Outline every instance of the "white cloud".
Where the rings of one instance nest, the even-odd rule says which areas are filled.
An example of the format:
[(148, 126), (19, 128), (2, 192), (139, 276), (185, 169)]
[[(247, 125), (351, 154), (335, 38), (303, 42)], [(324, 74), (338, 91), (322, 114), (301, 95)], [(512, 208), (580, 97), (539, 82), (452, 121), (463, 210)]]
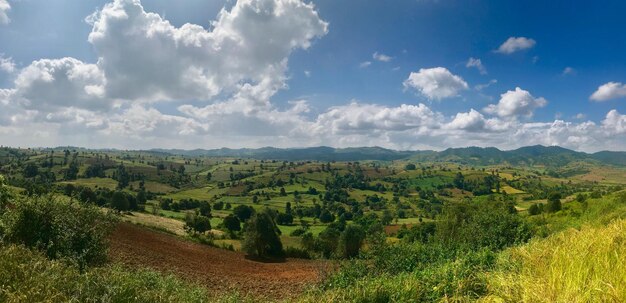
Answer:
[(263, 83), (264, 88), (270, 90), (269, 95), (285, 86), (287, 59), (294, 49), (307, 49), (311, 44), (311, 40), (326, 34), (328, 24), (320, 19), (313, 5), (296, 0), (243, 0), (236, 3), (230, 11), (222, 9), (216, 21), (211, 22), (212, 30), (208, 31), (199, 25), (185, 24), (179, 28), (175, 27), (159, 15), (145, 11), (138, 0), (116, 0), (89, 18), (94, 27), (88, 38), (100, 58), (98, 64), (106, 76), (106, 92), (109, 97), (130, 100), (144, 100), (211, 99), (219, 94), (236, 92), (244, 85), (256, 85)]
[(497, 80), (495, 79), (493, 79), (488, 82), (484, 84), (479, 84), (474, 87), (476, 90), (480, 91), (493, 85), (497, 83)]
[(414, 105), (408, 105), (404, 104), (398, 107), (388, 107), (372, 104), (361, 104), (354, 101), (347, 105), (331, 107), (328, 111), (319, 115), (312, 128), (318, 133), (329, 132), (333, 134), (358, 133), (367, 133), (371, 131), (398, 131), (410, 129), (431, 128), (438, 128), (441, 115), (434, 112), (424, 104)]
[(19, 71), (14, 82), (15, 86), (11, 95), (11, 99), (27, 108), (40, 110), (44, 111), (64, 107), (74, 107), (93, 110), (103, 110), (111, 107), (112, 103), (104, 98), (104, 86), (106, 81), (102, 72), (95, 64), (88, 64), (72, 58), (63, 58), (61, 59), (43, 59), (35, 61), (25, 68)]
[(487, 73), (486, 69), (483, 64), (482, 65), (481, 59), (477, 59), (472, 57), (470, 57), (466, 63), (466, 67), (469, 68), (476, 68), (479, 72), (482, 75), (486, 75)]
[(536, 40), (524, 37), (510, 37), (502, 44), (499, 47), (496, 51), (498, 53), (507, 54), (511, 54), (515, 52), (524, 50), (532, 48), (536, 45)]
[(361, 62), (359, 65), (360, 68), (366, 68), (370, 66), (372, 62), (370, 61), (363, 61), (365, 62)]
[(562, 72), (562, 75), (576, 75), (577, 73), (577, 72), (574, 68), (570, 67), (566, 67)]
[(385, 62), (390, 62), (393, 58), (387, 55), (381, 53), (375, 52), (374, 54), (373, 52), (372, 58), (378, 61)]
[(1, 53), (0, 54), (0, 70), (1, 70), (8, 73), (12, 73), (16, 70), (16, 66), (14, 62), (11, 57), (5, 57), (5, 55)]
[(497, 104), (492, 104), (483, 109), (487, 113), (492, 114), (507, 118), (515, 118), (519, 116), (532, 117), (533, 113), (535, 109), (543, 107), (547, 104), (547, 100), (541, 97), (537, 98), (533, 97), (529, 92), (518, 87), (516, 87), (514, 91), (508, 91), (500, 96), (502, 97)]
[(611, 134), (626, 134), (626, 115), (622, 115), (616, 110), (612, 110), (608, 112), (605, 118), (602, 122), (602, 126)]
[(441, 67), (434, 67), (436, 68), (421, 69), (417, 72), (411, 72), (408, 78), (404, 81), (403, 85), (407, 88), (414, 88), (429, 99), (436, 100), (458, 96), (460, 91), (468, 89), (468, 84), (460, 77), (451, 73), (448, 69)]
[(590, 96), (590, 100), (599, 102), (614, 99), (626, 97), (626, 85), (619, 82), (609, 82), (602, 85)]
[(580, 120), (582, 120), (586, 118), (586, 115), (582, 113), (577, 113), (579, 114), (576, 114), (573, 118)]
[(308, 70), (306, 70), (303, 72), (306, 77), (310, 77), (311, 76), (311, 72)]
[(485, 119), (483, 115), (477, 111), (472, 108), (469, 112), (465, 113), (457, 113), (454, 119), (449, 123), (446, 126), (451, 129), (459, 129), (471, 131), (480, 131), (484, 130), (485, 126)]
[[(294, 100), (279, 108), (270, 101), (277, 91), (286, 87), (288, 60), (293, 50), (309, 48), (313, 39), (325, 35), (328, 26), (317, 14), (313, 6), (297, 0), (241, 0), (221, 12), (208, 30), (190, 23), (176, 28), (159, 15), (146, 12), (137, 0), (117, 0), (88, 18), (94, 28), (89, 38), (99, 62), (89, 63), (70, 58), (36, 60), (24, 68), (17, 68), (8, 57), (2, 69), (13, 69), (15, 79), (12, 87), (0, 90), (0, 141), (10, 145), (33, 146), (68, 145), (143, 149), (157, 147), (197, 148), (278, 146), (283, 147), (328, 145), (337, 147), (375, 145), (398, 149), (439, 149), (472, 145), (511, 148), (533, 144), (560, 145), (581, 150), (626, 149), (626, 117), (614, 110), (600, 123), (587, 122), (577, 123), (563, 121), (526, 123), (514, 117), (532, 115), (534, 110), (545, 105), (546, 101), (518, 88), (502, 95), (502, 100), (485, 111), (496, 117), (472, 109), (449, 116), (421, 104), (390, 106), (354, 102), (319, 110), (305, 100)], [(435, 100), (456, 96), (469, 87), (465, 80), (440, 67), (412, 72), (403, 85)], [(165, 101), (171, 103), (163, 107), (154, 104)], [(477, 90), (497, 82), (492, 80)]]
[(0, 24), (7, 24), (10, 22), (10, 18), (8, 16), (8, 11), (10, 11), (11, 7), (7, 0), (0, 0)]

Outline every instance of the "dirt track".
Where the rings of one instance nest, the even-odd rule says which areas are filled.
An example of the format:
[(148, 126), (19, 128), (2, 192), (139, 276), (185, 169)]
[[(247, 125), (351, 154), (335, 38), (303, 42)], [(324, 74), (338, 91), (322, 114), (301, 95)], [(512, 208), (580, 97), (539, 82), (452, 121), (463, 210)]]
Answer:
[(236, 289), (243, 293), (250, 293), (274, 299), (283, 299), (291, 297), (301, 292), (307, 284), (313, 283), (319, 280), (323, 263), (318, 261), (290, 259), (282, 263), (265, 263), (252, 261), (245, 258), (243, 254), (186, 241), (164, 233), (157, 232), (128, 223), (121, 223), (111, 237), (111, 243), (110, 256), (112, 260), (130, 266), (148, 267), (163, 272), (169, 272), (204, 285), (209, 289), (216, 292)]

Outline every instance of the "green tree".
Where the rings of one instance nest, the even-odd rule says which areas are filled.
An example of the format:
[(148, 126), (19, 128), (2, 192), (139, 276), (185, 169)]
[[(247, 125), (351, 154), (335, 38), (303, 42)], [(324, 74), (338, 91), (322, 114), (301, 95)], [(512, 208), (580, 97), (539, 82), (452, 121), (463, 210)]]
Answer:
[(536, 204), (531, 205), (528, 209), (528, 214), (531, 216), (537, 215), (541, 213), (541, 209), (540, 209), (538, 204), (534, 203)]
[(74, 159), (70, 164), (68, 168), (65, 172), (64, 178), (66, 179), (64, 180), (73, 180), (77, 179), (79, 170), (79, 167), (76, 161)]
[(113, 209), (120, 211), (125, 211), (129, 210), (130, 206), (130, 204), (125, 193), (120, 191), (117, 191), (112, 195), (110, 204)]
[(320, 214), (319, 216), (320, 222), (325, 223), (329, 223), (334, 221), (335, 219), (334, 215), (327, 209), (323, 209)]
[(223, 219), (223, 224), (226, 229), (232, 233), (233, 232), (240, 231), (241, 229), (241, 223), (238, 217), (233, 215), (234, 214), (230, 214)]
[(238, 217), (240, 221), (244, 222), (250, 218), (254, 212), (254, 208), (250, 206), (242, 205), (237, 205), (233, 210), (233, 214)]
[(362, 245), (365, 238), (365, 232), (361, 226), (356, 224), (349, 224), (341, 234), (339, 240), (338, 251), (338, 255), (344, 258), (350, 258), (358, 256)]
[(23, 173), (25, 178), (32, 178), (38, 175), (39, 174), (39, 170), (36, 164), (32, 163), (28, 163), (24, 168)]
[(560, 199), (561, 199), (561, 195), (562, 194), (554, 192), (556, 193), (552, 193), (548, 196), (547, 211), (550, 212), (555, 212), (560, 211), (562, 207)]
[(381, 219), (381, 223), (386, 226), (387, 225), (388, 225), (392, 222), (393, 218), (393, 215), (391, 211), (387, 209), (386, 208), (383, 212)]
[(279, 230), (269, 212), (267, 210), (254, 214), (245, 225), (244, 230), (244, 240), (242, 244), (243, 251), (250, 255), (260, 257), (284, 257), (283, 247), (279, 237)]

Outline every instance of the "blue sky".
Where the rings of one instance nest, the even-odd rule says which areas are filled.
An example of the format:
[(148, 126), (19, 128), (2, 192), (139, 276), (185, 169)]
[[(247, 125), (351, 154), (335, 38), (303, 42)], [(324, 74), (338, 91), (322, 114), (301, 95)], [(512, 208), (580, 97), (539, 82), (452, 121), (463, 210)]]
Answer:
[[(311, 4), (297, 0), (185, 1), (148, 0), (136, 1), (0, 0), (0, 51), (5, 68), (0, 70), (0, 108), (0, 140), (6, 144), (25, 146), (68, 145), (127, 148), (176, 147), (190, 148), (329, 145), (334, 146), (381, 146), (398, 149), (439, 149), (472, 145), (511, 148), (532, 144), (559, 145), (583, 151), (626, 150), (626, 21), (623, 17), (626, 5), (624, 1), (472, 1), (450, 0), (346, 1), (318, 0)], [(170, 22), (158, 45), (149, 33), (127, 41), (123, 38), (156, 25), (141, 19), (152, 12), (158, 14), (158, 21)], [(220, 32), (221, 39), (233, 39), (245, 47), (222, 50), (226, 53), (207, 51), (216, 45), (208, 36)], [(136, 22), (118, 22), (115, 13), (134, 9), (141, 8)], [(54, 70), (51, 85), (40, 85), (42, 71)], [(202, 26), (204, 33), (181, 31), (186, 23)], [(187, 76), (196, 68), (200, 68), (201, 87)], [(90, 74), (79, 81), (67, 76), (88, 69)], [(197, 46), (180, 45), (187, 38), (200, 39)], [(97, 31), (101, 40), (87, 38)], [(252, 7), (252, 14), (241, 13)], [(61, 62), (61, 57), (76, 60)]]

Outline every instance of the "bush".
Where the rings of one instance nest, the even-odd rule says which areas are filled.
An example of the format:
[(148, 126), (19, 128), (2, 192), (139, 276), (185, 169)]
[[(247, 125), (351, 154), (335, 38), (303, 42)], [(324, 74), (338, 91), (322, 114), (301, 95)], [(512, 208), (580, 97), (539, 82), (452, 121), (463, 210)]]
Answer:
[(290, 236), (292, 236), (296, 237), (304, 235), (306, 232), (307, 231), (303, 228), (300, 227), (295, 229), (290, 233)]
[(279, 237), (279, 230), (271, 216), (268, 209), (262, 212), (254, 214), (245, 225), (244, 230), (244, 240), (242, 244), (242, 250), (248, 254), (253, 256), (265, 258), (266, 257), (284, 257), (283, 247)]
[(210, 218), (199, 214), (195, 214), (187, 213), (185, 220), (185, 228), (188, 232), (193, 233), (204, 233), (207, 231), (211, 230)]
[(4, 240), (10, 243), (21, 244), (41, 251), (48, 257), (52, 259), (66, 259), (77, 264), (82, 270), (85, 266), (102, 264), (106, 261), (107, 253), (107, 237), (113, 226), (113, 218), (97, 208), (50, 197), (37, 197), (33, 198), (25, 198), (15, 201), (12, 210), (5, 213), (2, 218), (2, 223), (4, 231)]
[(437, 223), (435, 239), (451, 249), (470, 249), (475, 250), (486, 248), (497, 250), (516, 244), (523, 243), (529, 240), (532, 235), (531, 226), (521, 218), (511, 204), (499, 201), (488, 201), (480, 203), (472, 203), (464, 202), (447, 204)]

